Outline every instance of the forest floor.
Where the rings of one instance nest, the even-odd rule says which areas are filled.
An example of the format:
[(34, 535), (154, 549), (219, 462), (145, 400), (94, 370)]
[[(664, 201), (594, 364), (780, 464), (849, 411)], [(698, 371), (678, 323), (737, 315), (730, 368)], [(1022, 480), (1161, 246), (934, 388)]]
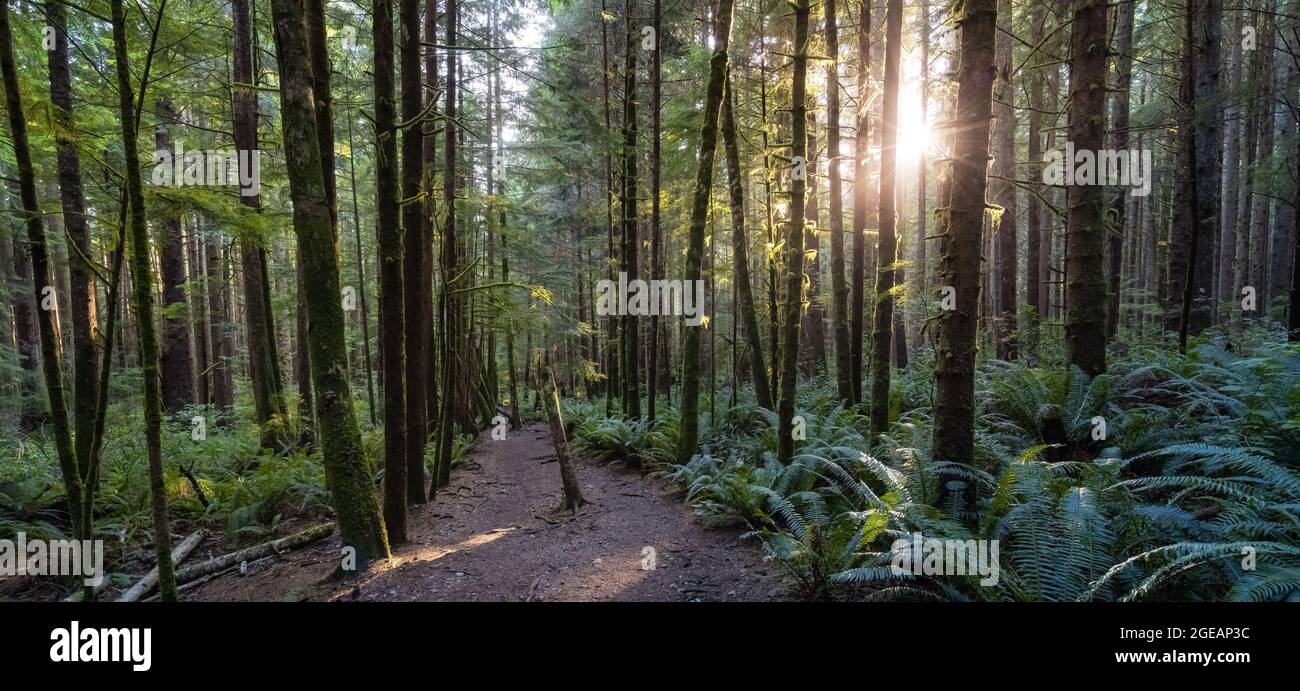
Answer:
[(530, 425), (497, 442), (485, 431), (434, 503), (413, 507), (408, 516), (409, 542), (357, 580), (341, 582), (327, 580), (339, 562), (340, 546), (336, 537), (250, 565), (243, 574), (236, 570), (183, 592), (183, 600), (231, 601), (332, 600), (391, 601), (747, 601), (781, 599), (782, 588), (773, 563), (766, 561), (756, 540), (741, 540), (737, 526), (710, 527), (672, 496), (667, 484), (616, 464), (599, 465), (577, 460), (577, 470), (587, 504), (575, 515), (558, 511), (561, 495), (560, 477), (549, 433), (544, 425)]

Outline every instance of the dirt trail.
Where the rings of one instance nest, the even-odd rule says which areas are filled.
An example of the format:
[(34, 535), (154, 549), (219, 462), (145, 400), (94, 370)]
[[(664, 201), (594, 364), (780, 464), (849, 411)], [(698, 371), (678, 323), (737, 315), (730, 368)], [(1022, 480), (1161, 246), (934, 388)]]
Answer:
[(486, 432), (435, 502), (412, 509), (409, 518), (410, 543), (395, 550), (393, 560), (373, 569), (358, 582), (343, 584), (323, 582), (338, 563), (339, 545), (337, 537), (280, 557), (249, 565), (245, 575), (234, 571), (183, 593), (185, 600), (535, 601), (697, 601), (767, 600), (780, 598), (780, 583), (754, 540), (741, 541), (737, 529), (709, 529), (668, 493), (663, 483), (619, 467), (579, 462), (578, 473), (588, 505), (575, 516), (557, 512), (561, 491), (558, 469), (546, 426), (533, 424), (496, 442)]

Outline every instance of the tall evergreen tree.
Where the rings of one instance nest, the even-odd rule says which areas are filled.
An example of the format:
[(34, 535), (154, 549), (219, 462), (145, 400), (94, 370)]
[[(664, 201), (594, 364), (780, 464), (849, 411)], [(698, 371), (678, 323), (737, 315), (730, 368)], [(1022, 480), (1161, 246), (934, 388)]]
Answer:
[[(261, 239), (250, 233), (240, 238), (240, 252), (249, 376), (253, 393), (255, 416), (260, 426), (262, 447), (280, 451), (285, 445), (283, 386), (280, 376), (266, 262), (266, 252)], [(251, 14), (252, 0), (232, 0), (233, 40), (232, 74), (233, 128), (235, 148), (241, 152), (252, 152), (258, 149), (258, 113), (253, 24)], [(241, 194), (240, 203), (254, 212), (260, 210), (260, 194)], [(248, 175), (251, 171), (241, 169), (241, 175)]]
[(727, 164), (737, 305), (740, 314), (734, 316), (744, 322), (745, 349), (752, 374), (756, 398), (759, 405), (770, 410), (774, 408), (771, 390), (769, 386), (753, 294), (749, 265), (749, 241), (745, 220), (743, 176), (736, 126), (734, 94), (733, 85), (728, 74), (720, 116)]
[(831, 238), (832, 321), (834, 334), (837, 390), (840, 398), (847, 403), (853, 403), (852, 371), (849, 330), (849, 288), (845, 279), (840, 139), (840, 103), (837, 8), (835, 0), (824, 0), (825, 34), (828, 62), (826, 70), (827, 90), (827, 124), (829, 199), (829, 230)]
[(425, 389), (429, 386), (425, 306), (431, 302), (431, 284), (424, 279), (427, 249), (431, 249), (424, 236), (427, 224), (421, 199), (424, 157), (423, 123), (420, 118), (423, 108), (422, 91), (420, 25), (420, 0), (401, 0), (399, 8), (401, 93), (403, 130), (401, 144), (401, 198), (404, 203), (401, 216), (403, 261), (405, 354), (406, 404), (406, 501), (417, 505), (425, 501), (424, 453), (428, 435)]
[(858, 13), (859, 19), (857, 34), (857, 96), (854, 147), (854, 177), (852, 239), (852, 275), (850, 295), (850, 381), (854, 403), (862, 403), (864, 319), (865, 315), (866, 233), (869, 212), (869, 193), (870, 179), (868, 158), (871, 108), (868, 97), (870, 80), (871, 0), (862, 0)]
[(389, 558), (388, 539), (361, 442), (348, 375), (338, 260), (318, 141), (316, 106), (307, 44), (304, 10), (300, 0), (273, 0), (276, 52), (280, 70), (281, 120), (298, 252), (302, 258), (307, 286), (307, 306), (309, 311), (313, 384), (318, 396), (319, 435), (327, 479), (343, 546), (354, 550), (356, 569), (365, 570), (372, 560)]
[(994, 119), (994, 179), (990, 183), (994, 204), (1001, 208), (994, 223), (996, 299), (996, 327), (997, 357), (1006, 360), (1014, 359), (1017, 353), (1016, 332), (1017, 301), (1016, 297), (1018, 220), (1016, 174), (1016, 126), (1014, 105), (1015, 91), (1011, 84), (1013, 65), (1012, 61), (1013, 23), (1011, 0), (998, 0), (999, 28), (996, 38), (995, 52)]
[[(1069, 364), (1077, 366), (1088, 376), (1100, 374), (1106, 370), (1106, 299), (1107, 289), (1104, 265), (1105, 228), (1103, 187), (1099, 184), (1084, 184), (1080, 181), (1066, 189), (1068, 203), (1066, 266), (1066, 353)], [(1074, 0), (1072, 7), (1070, 53), (1069, 140), (1078, 151), (1100, 152), (1105, 144), (1106, 66), (1106, 43), (1096, 38), (1107, 35), (1107, 7), (1104, 0)]]
[(886, 44), (882, 116), (883, 136), (879, 190), (877, 275), (871, 370), (871, 435), (873, 439), (888, 429), (892, 331), (893, 326), (895, 264), (897, 249), (897, 190), (898, 102), (900, 71), (902, 8), (901, 0), (888, 0), (886, 18)]
[[(690, 220), (685, 269), (686, 285), (693, 286), (702, 279), (705, 228), (712, 189), (714, 157), (717, 147), (717, 133), (728, 68), (728, 53), (734, 0), (719, 0), (715, 39), (707, 86), (704, 116), (700, 134), (700, 148)], [(688, 325), (683, 328), (680, 421), (681, 430), (676, 452), (679, 462), (685, 463), (696, 453), (698, 438), (699, 363), (701, 327)], [(807, 9), (805, 4), (805, 31)]]
[(384, 515), (390, 537), (396, 545), (407, 541), (406, 521), (408, 458), (407, 374), (404, 240), (399, 205), (399, 191), (397, 175), (397, 129), (394, 78), (393, 3), (389, 0), (378, 0), (374, 5), (373, 33), (374, 37), (375, 140), (378, 165), (376, 169), (381, 296), (380, 303), (381, 319), (385, 324), (381, 346), (383, 354), (384, 444), (385, 472)]
[(88, 461), (93, 433), (98, 373), (97, 355), (94, 341), (99, 319), (92, 261), (92, 251), (79, 152), (76, 145), (76, 133), (72, 113), (72, 88), (69, 60), (66, 9), (61, 1), (45, 2), (46, 13), (54, 33), (54, 42), (48, 57), (52, 112), (54, 119), (62, 218), (70, 249), (70, 299), (73, 341), (73, 413), (76, 453), (82, 468)]
[[(937, 460), (969, 464), (974, 460), (974, 387), (977, 311), (980, 295), (980, 251), (987, 181), (989, 138), (992, 112), (993, 58), (997, 16), (995, 0), (968, 0), (963, 3), (960, 21), (960, 51), (954, 135), (955, 143), (946, 209), (940, 209), (942, 266), (937, 279), (942, 297), (951, 300), (952, 309), (944, 308), (939, 317), (936, 355), (932, 457)], [(968, 512), (974, 510), (975, 488), (969, 480), (951, 473), (940, 478), (938, 503)]]
[(781, 354), (778, 409), (778, 460), (788, 464), (794, 456), (795, 399), (797, 386), (800, 316), (804, 309), (803, 283), (804, 251), (804, 207), (808, 161), (806, 122), (807, 99), (806, 94), (807, 65), (809, 54), (809, 0), (793, 0), (794, 28), (793, 80), (791, 87), (791, 134), (790, 217), (787, 223), (783, 269), (784, 298), (781, 317)]
[[(145, 433), (154, 535), (155, 556), (160, 597), (163, 601), (177, 601), (177, 588), (171, 554), (171, 541), (162, 455), (161, 429), (163, 412), (159, 366), (160, 357), (158, 339), (152, 316), (154, 296), (147, 221), (137, 147), (138, 121), (136, 117), (135, 95), (128, 59), (126, 14), (123, 0), (113, 0), (111, 4), (114, 49), (125, 172), (126, 202), (129, 208), (128, 222), (130, 232), (133, 305), (138, 321), (139, 361), (143, 376)], [(166, 6), (159, 6), (160, 17)], [(29, 222), (29, 235), (33, 229)]]

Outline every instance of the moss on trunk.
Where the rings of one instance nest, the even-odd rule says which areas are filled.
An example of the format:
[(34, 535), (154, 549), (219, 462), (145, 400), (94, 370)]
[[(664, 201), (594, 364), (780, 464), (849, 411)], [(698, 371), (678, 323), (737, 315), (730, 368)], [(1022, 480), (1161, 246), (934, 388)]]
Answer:
[(356, 549), (356, 568), (363, 569), (373, 560), (389, 557), (387, 534), (365, 458), (355, 413), (348, 371), (338, 261), (316, 130), (317, 125), (301, 3), (296, 0), (274, 0), (275, 40), (281, 75), (281, 118), (293, 211), (293, 223), (305, 276), (313, 382), (316, 392), (320, 442), (329, 486), (343, 545)]

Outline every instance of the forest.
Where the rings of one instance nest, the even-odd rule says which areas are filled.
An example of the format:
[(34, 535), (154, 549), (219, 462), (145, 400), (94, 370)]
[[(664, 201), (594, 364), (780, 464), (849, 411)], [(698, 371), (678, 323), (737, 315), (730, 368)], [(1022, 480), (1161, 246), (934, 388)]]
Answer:
[(0, 601), (466, 601), (1281, 602), (1300, 598), (1300, 0), (0, 0), (0, 175), (8, 221), (0, 221)]

